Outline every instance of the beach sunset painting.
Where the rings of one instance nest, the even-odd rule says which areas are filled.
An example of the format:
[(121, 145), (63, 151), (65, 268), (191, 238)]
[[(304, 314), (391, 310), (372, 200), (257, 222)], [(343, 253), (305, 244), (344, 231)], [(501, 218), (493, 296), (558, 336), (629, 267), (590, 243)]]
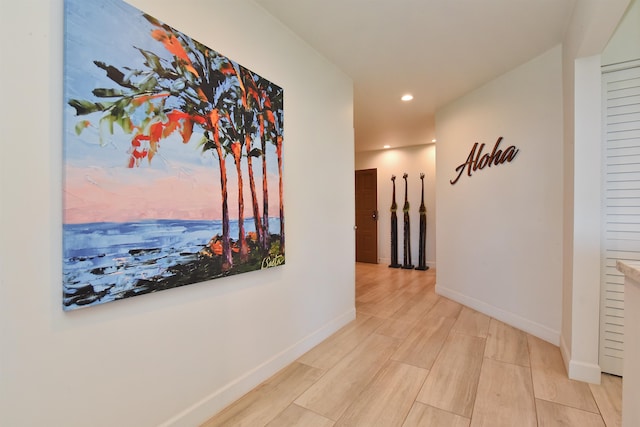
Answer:
[(250, 70), (166, 24), (120, 0), (65, 0), (63, 191), (63, 310), (71, 310), (190, 284), (281, 265), (285, 263), (285, 239), (283, 189), (283, 89)]

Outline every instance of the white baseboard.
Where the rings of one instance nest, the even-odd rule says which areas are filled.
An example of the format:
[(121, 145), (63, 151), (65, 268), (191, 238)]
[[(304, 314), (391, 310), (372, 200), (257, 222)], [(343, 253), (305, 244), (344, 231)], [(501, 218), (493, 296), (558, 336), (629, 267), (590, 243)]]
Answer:
[(568, 375), (570, 379), (591, 383), (596, 384), (600, 384), (601, 380), (601, 370), (599, 365), (595, 364), (571, 360), (569, 363)]
[(555, 345), (559, 347), (560, 339), (560, 332), (538, 323), (522, 317), (516, 314), (491, 305), (448, 288), (436, 284), (435, 289), (436, 293), (453, 300), (510, 325)]
[(591, 363), (577, 361), (571, 359), (571, 354), (568, 346), (563, 336), (561, 336), (560, 349), (567, 373), (569, 378), (575, 380), (596, 384), (600, 384), (602, 371), (599, 365)]
[(201, 424), (258, 385), (291, 363), (303, 354), (317, 345), (345, 325), (355, 319), (355, 307), (324, 325), (298, 342), (221, 388), (215, 391), (190, 407), (163, 423), (158, 427), (190, 427)]
[(389, 265), (391, 262), (390, 258), (378, 258), (378, 263), (380, 264)]

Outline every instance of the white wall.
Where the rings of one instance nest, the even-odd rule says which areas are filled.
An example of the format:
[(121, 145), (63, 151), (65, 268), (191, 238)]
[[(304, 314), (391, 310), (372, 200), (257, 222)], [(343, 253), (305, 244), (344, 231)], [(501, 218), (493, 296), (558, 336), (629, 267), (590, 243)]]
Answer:
[(410, 214), (412, 258), (413, 264), (417, 266), (419, 259), (419, 209), (421, 201), (421, 190), (420, 173), (424, 173), (424, 201), (427, 212), (427, 232), (425, 250), (426, 263), (431, 269), (436, 267), (435, 216), (435, 144), (424, 145), (383, 150), (358, 152), (355, 156), (355, 170), (377, 168), (378, 204), (379, 215), (378, 226), (378, 257), (380, 263), (389, 264), (391, 260), (390, 235), (391, 226), (390, 221), (391, 214), (392, 190), (391, 176), (396, 175), (396, 201), (398, 205), (398, 260), (402, 265), (403, 257), (403, 224), (404, 182), (402, 177), (405, 171), (408, 175), (408, 200), (410, 204)]
[(286, 266), (164, 291), (66, 313), (62, 311), (61, 281), (62, 7), (62, 0), (3, 2), (0, 17), (2, 106), (0, 117), (3, 152), (0, 159), (0, 424), (4, 426), (124, 426), (195, 425), (282, 367), (354, 317), (354, 242), (352, 81), (249, 0), (196, 0), (182, 1), (135, 0), (131, 3), (282, 86), (285, 91), (285, 198), (287, 245)]
[[(561, 317), (562, 181), (562, 127), (561, 50), (558, 46), (439, 110), (436, 116), (437, 143), (436, 200), (436, 238), (438, 246), (438, 265), (437, 292), (499, 319), (555, 344), (559, 342)], [(465, 162), (474, 142), (486, 143), (490, 151), (498, 137), (503, 137), (502, 150), (513, 144), (520, 150), (512, 162), (477, 171), (470, 177), (465, 173), (454, 186), (449, 183), (457, 176), (456, 167)]]

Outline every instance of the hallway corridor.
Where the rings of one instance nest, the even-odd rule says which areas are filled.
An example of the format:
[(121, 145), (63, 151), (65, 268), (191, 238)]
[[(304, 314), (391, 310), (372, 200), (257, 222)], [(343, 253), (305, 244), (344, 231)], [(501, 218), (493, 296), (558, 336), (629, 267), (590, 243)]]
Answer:
[(356, 319), (207, 422), (202, 426), (302, 426), (306, 427), (355, 426), (444, 426), (546, 426), (615, 427), (621, 425), (621, 378), (603, 374), (600, 386), (569, 380), (557, 347), (434, 293), (436, 271), (390, 269), (385, 265), (357, 263), (356, 268)]

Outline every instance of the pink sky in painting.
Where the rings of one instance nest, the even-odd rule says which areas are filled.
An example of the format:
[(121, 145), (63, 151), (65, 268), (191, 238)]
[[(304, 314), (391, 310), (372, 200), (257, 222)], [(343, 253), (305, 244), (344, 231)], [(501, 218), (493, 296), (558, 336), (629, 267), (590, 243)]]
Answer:
[[(67, 166), (65, 173), (66, 186), (64, 197), (64, 223), (113, 222), (124, 222), (151, 219), (187, 219), (191, 220), (210, 219), (221, 219), (221, 202), (219, 178), (217, 171), (199, 169), (186, 172), (180, 169), (169, 173), (160, 171), (122, 168), (87, 168)], [(232, 175), (229, 179), (229, 210), (231, 218), (237, 218), (237, 186)], [(251, 217), (251, 196), (248, 187), (245, 193), (245, 217)], [(277, 183), (270, 191), (273, 212), (277, 214)], [(245, 186), (248, 186), (248, 180), (245, 176)]]
[(109, 169), (68, 167), (66, 171), (65, 208), (64, 223), (104, 222), (122, 222), (146, 219), (211, 219), (220, 217), (219, 206), (219, 190), (216, 188), (213, 173), (183, 174), (176, 174), (172, 176), (154, 176), (156, 171), (148, 170), (117, 168)]

